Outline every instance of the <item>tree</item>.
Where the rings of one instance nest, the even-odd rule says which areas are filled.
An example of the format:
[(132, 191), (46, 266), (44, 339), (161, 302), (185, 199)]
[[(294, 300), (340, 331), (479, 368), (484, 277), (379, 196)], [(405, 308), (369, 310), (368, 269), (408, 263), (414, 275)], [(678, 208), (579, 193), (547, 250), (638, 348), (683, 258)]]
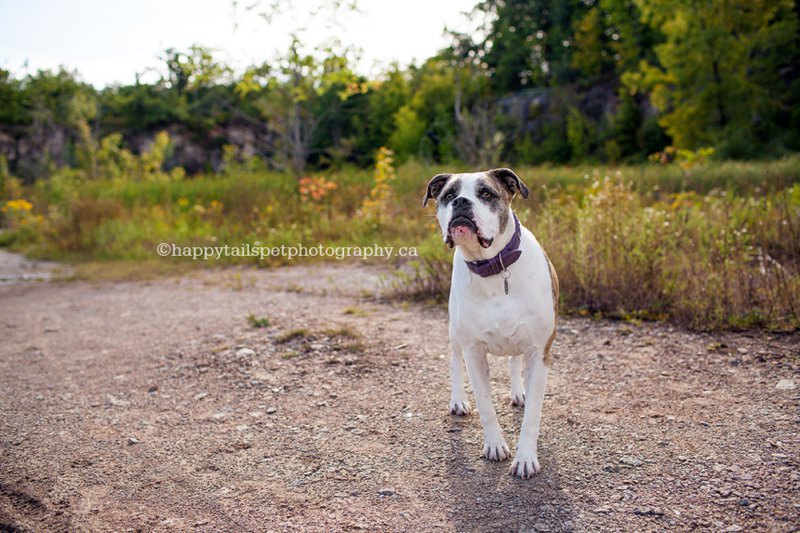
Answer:
[[(394, 64), (376, 80), (368, 84), (368, 90), (359, 101), (363, 105), (351, 115), (351, 127), (355, 138), (353, 149), (355, 153), (354, 161), (361, 166), (371, 166), (374, 162), (374, 155), (380, 147), (387, 146), (390, 138), (396, 130), (401, 119), (396, 117), (398, 112), (411, 98), (410, 73)], [(416, 153), (416, 145), (409, 153)], [(418, 140), (420, 135), (412, 134)]]
[[(308, 162), (313, 141), (320, 125), (326, 117), (339, 111), (343, 102), (356, 92), (360, 92), (359, 80), (349, 68), (346, 54), (337, 54), (330, 48), (321, 52), (327, 54), (320, 60), (312, 54), (302, 52), (302, 46), (297, 36), (293, 36), (291, 44), (286, 55), (278, 60), (276, 69), (266, 64), (249, 69), (237, 86), (238, 93), (244, 97), (250, 95), (265, 122), (264, 127), (277, 139), (275, 157), (271, 160), (275, 166), (289, 170), (297, 177), (301, 176)], [(324, 99), (327, 105), (319, 105)]]
[(182, 94), (219, 83), (225, 76), (230, 74), (230, 68), (215, 59), (211, 50), (196, 44), (191, 46), (188, 51), (180, 51), (174, 48), (165, 49), (162, 59), (165, 63), (168, 71), (167, 80), (171, 88)]
[(574, 42), (574, 51), (571, 62), (571, 66), (582, 73), (586, 82), (590, 83), (596, 80), (613, 69), (614, 65), (613, 54), (610, 50), (609, 40), (606, 36), (606, 29), (600, 8), (596, 6), (590, 9), (578, 22), (575, 29)]
[(28, 110), (30, 106), (29, 95), (24, 92), (21, 81), (12, 77), (10, 72), (0, 68), (0, 124), (7, 126), (15, 126), (28, 123), (30, 120)]
[(495, 92), (500, 94), (521, 89), (527, 86), (562, 85), (574, 81), (574, 72), (571, 66), (571, 58), (573, 47), (573, 26), (589, 8), (581, 0), (543, 0), (532, 2), (528, 0), (483, 0), (475, 6), (476, 15), (482, 15), (487, 22), (484, 30), (486, 37), (480, 45), (479, 59), (484, 60), (492, 75), (492, 86)]
[(448, 162), (456, 159), (454, 144), (456, 128), (454, 120), (453, 106), (455, 90), (454, 74), (449, 61), (441, 57), (432, 57), (419, 67), (410, 67), (410, 99), (395, 113), (394, 118), (396, 127), (388, 142), (389, 147), (397, 153), (399, 159), (415, 156), (438, 162)]
[(498, 99), (491, 94), (491, 76), (486, 64), (480, 59), (477, 52), (478, 48), (473, 42), (470, 36), (464, 34), (452, 33), (454, 43), (444, 55), (449, 59), (454, 75), (454, 93), (453, 106), (456, 129), (455, 147), (461, 159), (473, 166), (486, 167), (496, 166), (499, 162), (502, 148), (508, 136), (498, 127), (504, 118), (499, 112)]
[(708, 145), (728, 146), (728, 155), (743, 155), (756, 144), (755, 127), (758, 122), (775, 120), (775, 115), (785, 108), (789, 95), (779, 76), (780, 70), (793, 51), (798, 24), (792, 0), (713, 0), (702, 2), (695, 0), (638, 0), (646, 23), (664, 34), (665, 42), (655, 47), (658, 64), (643, 62), (638, 71), (626, 73), (622, 80), (634, 91), (650, 91), (653, 102), (661, 112), (659, 121), (680, 148), (694, 149)]

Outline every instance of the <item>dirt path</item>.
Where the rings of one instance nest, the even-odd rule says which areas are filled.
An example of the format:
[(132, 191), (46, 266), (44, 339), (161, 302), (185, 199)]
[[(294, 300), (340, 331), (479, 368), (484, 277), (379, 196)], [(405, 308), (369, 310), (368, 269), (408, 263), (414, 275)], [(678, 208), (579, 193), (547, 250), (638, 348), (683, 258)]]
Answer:
[[(524, 482), (507, 476), (508, 462), (494, 465), (479, 458), (481, 438), (478, 416), (459, 418), (448, 415), (448, 371), (445, 310), (385, 302), (380, 298), (381, 272), (352, 266), (205, 272), (151, 282), (108, 284), (45, 282), (0, 285), (0, 531), (531, 531), (638, 530), (791, 531), (800, 525), (800, 370), (798, 337), (741, 334), (699, 335), (661, 325), (563, 319), (554, 348), (555, 363), (548, 386), (540, 445), (541, 475)], [(491, 360), (495, 399), (509, 444), (514, 444), (522, 414), (507, 403), (506, 359)], [(249, 313), (270, 319), (269, 327), (255, 329), (245, 320)]]

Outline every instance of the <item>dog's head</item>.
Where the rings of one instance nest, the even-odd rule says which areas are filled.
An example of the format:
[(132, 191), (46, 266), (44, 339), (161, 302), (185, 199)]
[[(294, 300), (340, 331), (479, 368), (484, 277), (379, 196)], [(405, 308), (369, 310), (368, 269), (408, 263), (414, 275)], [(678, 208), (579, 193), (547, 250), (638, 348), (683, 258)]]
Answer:
[(504, 168), (500, 168), (483, 172), (459, 174), (439, 174), (430, 179), (422, 206), (426, 206), (429, 199), (435, 199), (437, 206), (437, 217), (446, 243), (451, 247), (456, 245), (474, 252), (491, 247), (497, 236), (505, 232), (511, 218), (510, 204), (517, 191), (526, 199), (529, 194), (529, 189), (512, 170)]

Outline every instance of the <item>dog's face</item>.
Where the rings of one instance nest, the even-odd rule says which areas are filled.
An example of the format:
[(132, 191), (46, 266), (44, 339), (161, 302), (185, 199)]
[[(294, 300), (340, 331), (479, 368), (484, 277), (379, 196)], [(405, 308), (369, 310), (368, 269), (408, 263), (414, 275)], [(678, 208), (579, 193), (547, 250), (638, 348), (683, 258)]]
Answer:
[(529, 197), (529, 189), (512, 170), (501, 168), (483, 172), (462, 174), (438, 174), (430, 180), (423, 202), (423, 208), (429, 199), (435, 199), (437, 206), (437, 216), (442, 232), (444, 241), (451, 247), (457, 245), (468, 249), (489, 248), (497, 236), (505, 231), (510, 219), (510, 204), (517, 191), (525, 198)]

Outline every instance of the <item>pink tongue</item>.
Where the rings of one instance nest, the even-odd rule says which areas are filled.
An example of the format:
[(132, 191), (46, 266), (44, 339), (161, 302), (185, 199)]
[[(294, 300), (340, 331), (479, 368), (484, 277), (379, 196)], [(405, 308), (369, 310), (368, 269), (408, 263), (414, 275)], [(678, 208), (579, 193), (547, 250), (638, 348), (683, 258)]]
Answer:
[(464, 237), (468, 236), (473, 232), (465, 226), (457, 226), (452, 229), (451, 233), (454, 238), (460, 237)]

